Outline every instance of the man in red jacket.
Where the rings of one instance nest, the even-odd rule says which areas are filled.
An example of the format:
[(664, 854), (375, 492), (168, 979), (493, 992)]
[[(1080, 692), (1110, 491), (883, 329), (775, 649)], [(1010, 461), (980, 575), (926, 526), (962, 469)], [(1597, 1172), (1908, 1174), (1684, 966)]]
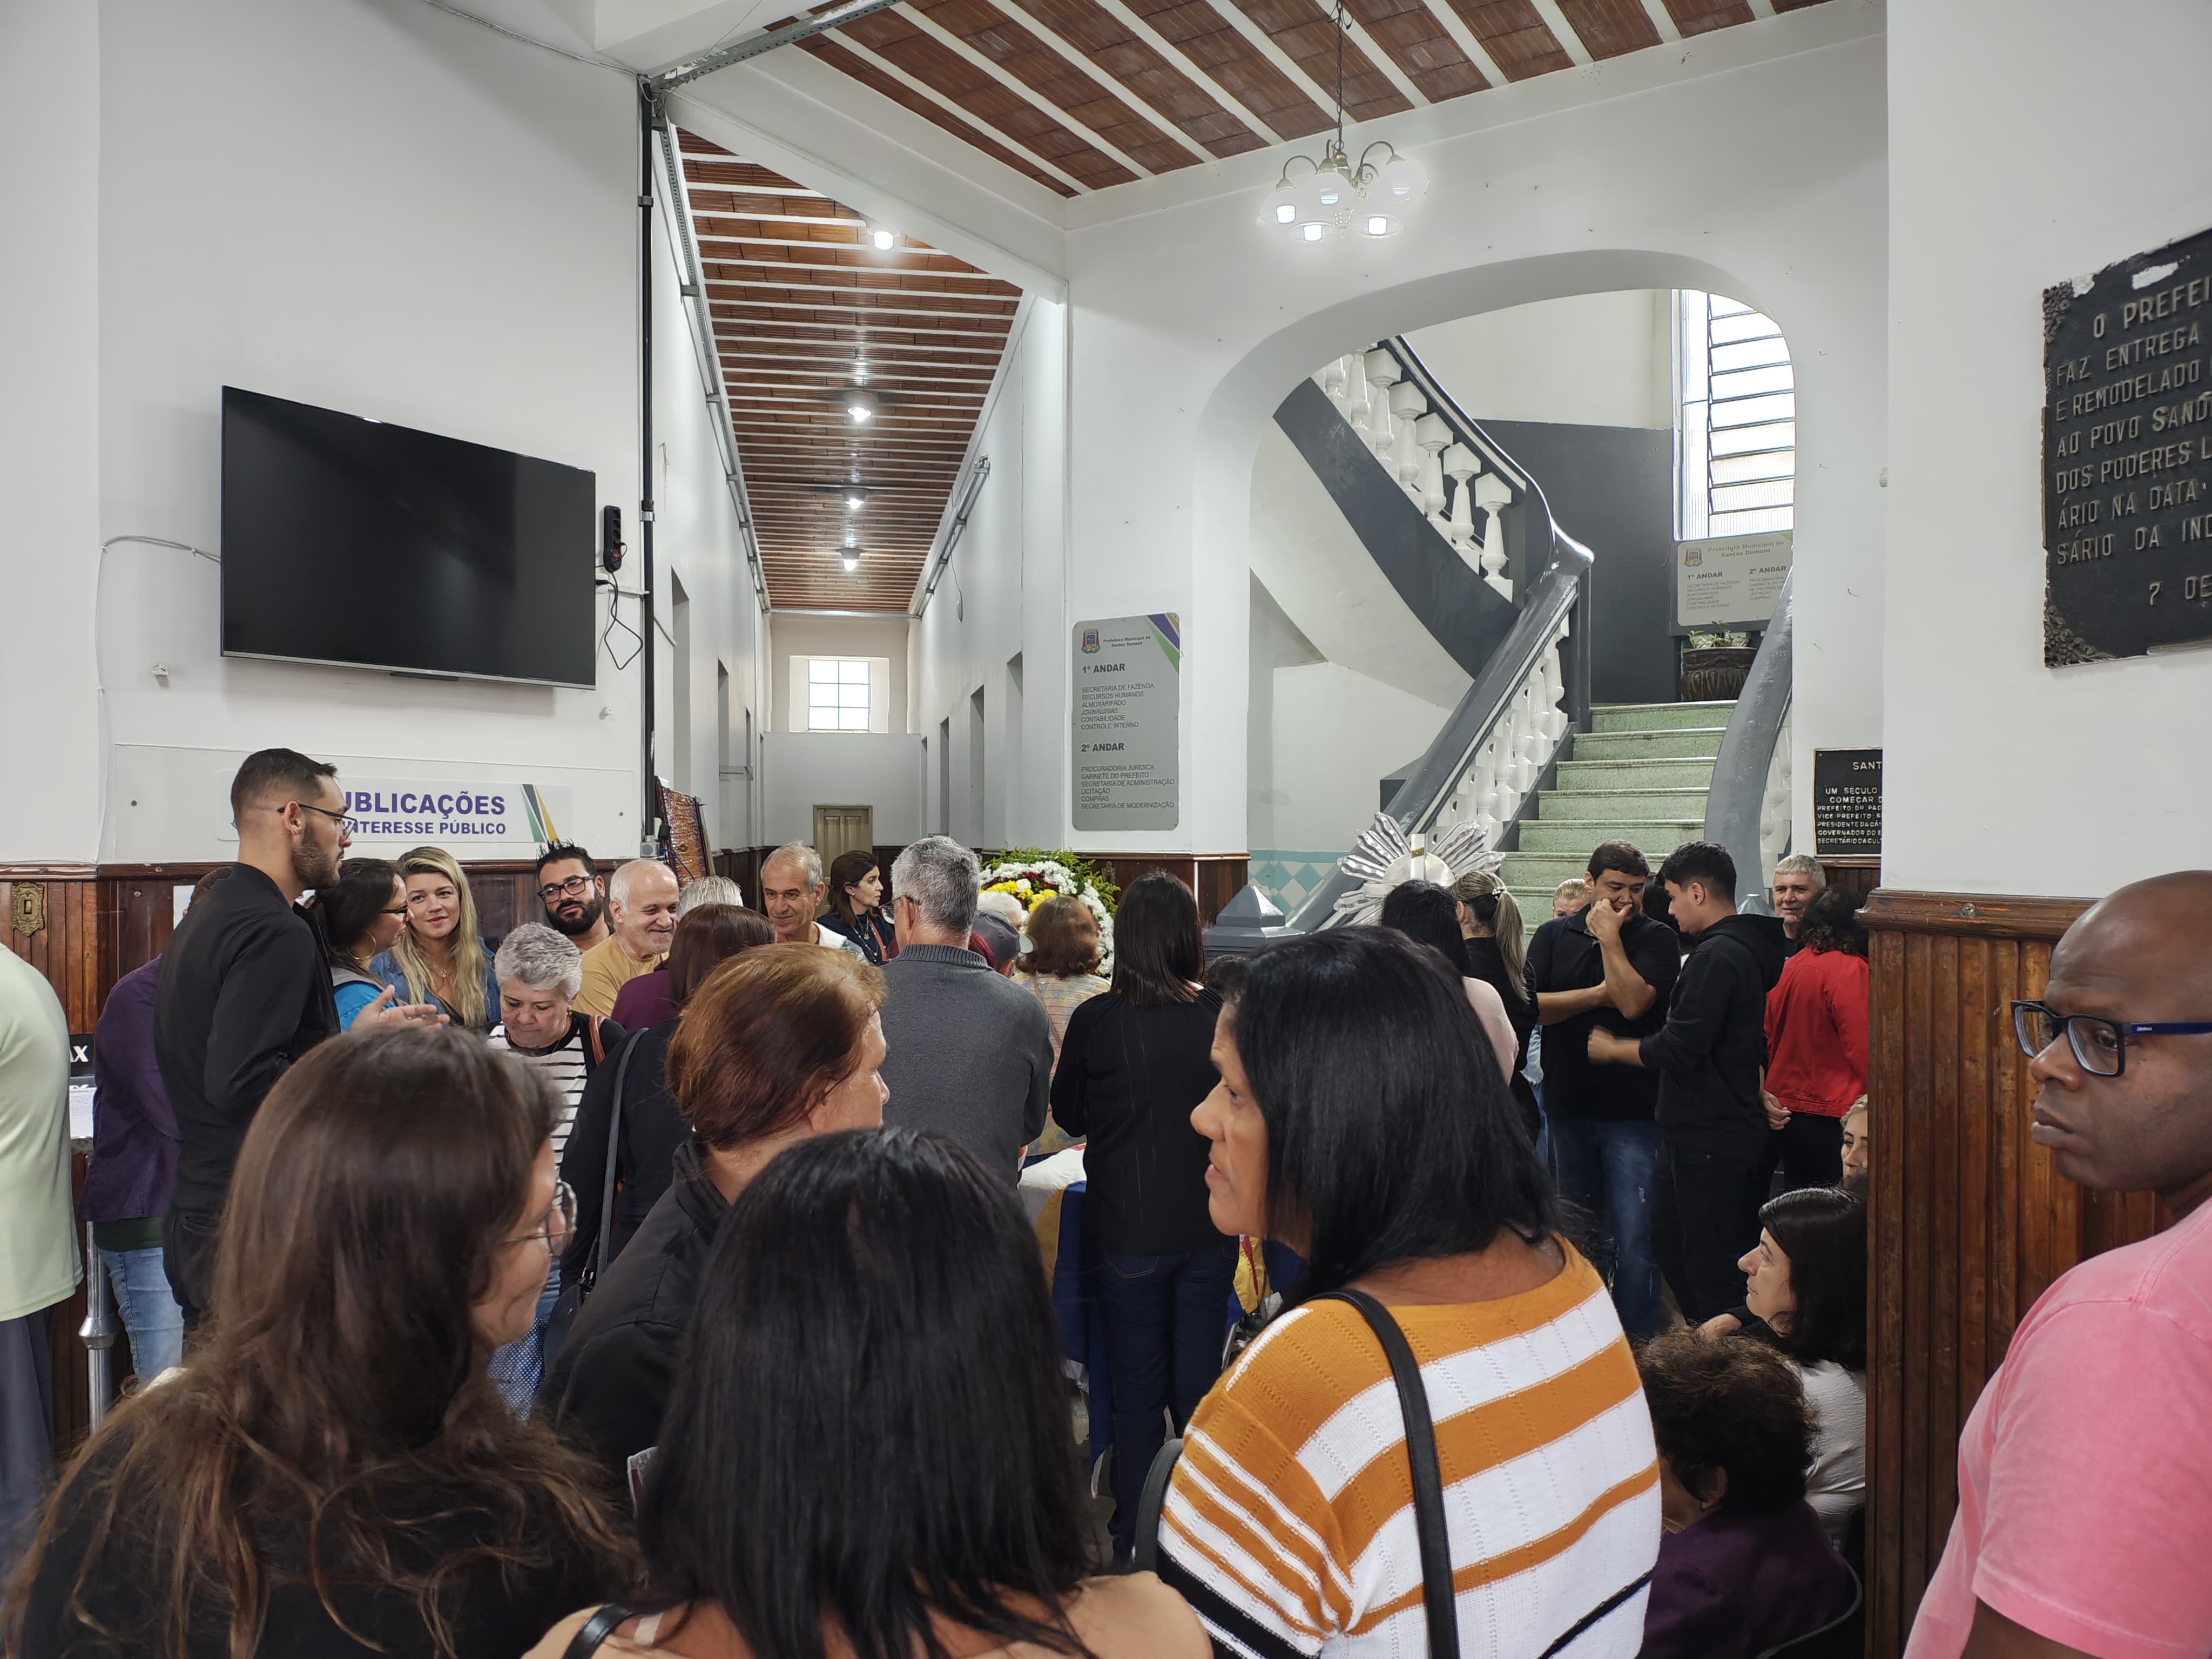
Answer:
[(1869, 1001), (1868, 936), (1856, 917), (1865, 896), (1849, 889), (1827, 885), (1815, 891), (1803, 908), (1796, 930), (1796, 949), (1766, 1000), (1765, 1026), (1768, 1055), (1765, 1091), (1770, 1121), (1776, 1124), (1775, 1154), (1784, 1172), (1784, 1188), (1838, 1185), (1842, 1180), (1842, 1122), (1853, 1103), (1867, 1093)]

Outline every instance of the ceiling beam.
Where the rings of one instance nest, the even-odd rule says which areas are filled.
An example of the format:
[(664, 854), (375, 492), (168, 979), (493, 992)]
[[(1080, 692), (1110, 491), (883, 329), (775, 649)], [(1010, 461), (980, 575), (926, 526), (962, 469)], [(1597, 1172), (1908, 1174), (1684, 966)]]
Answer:
[(1509, 80), (1477, 35), (1474, 34), (1450, 0), (1424, 0), (1426, 9), (1494, 89), (1509, 84)]
[(892, 61), (847, 34), (840, 34), (836, 44), (944, 111), (951, 118), (988, 134), (994, 141), (1025, 158), (1079, 194), (1089, 193), (1091, 188), (1066, 170), (938, 91)]
[(1188, 55), (1127, 5), (1126, 0), (1093, 0), (1097, 5), (1179, 69), (1219, 102), (1225, 110), (1240, 118), (1256, 134), (1273, 143), (1285, 142), (1286, 137)]
[(1236, 0), (1220, 0), (1213, 9), (1297, 87), (1312, 99), (1323, 112), (1332, 112), (1336, 106), (1334, 92), (1325, 89), (1263, 29), (1242, 10)]
[(1542, 19), (1562, 48), (1577, 66), (1589, 66), (1595, 60), (1588, 47), (1565, 16), (1556, 0), (1529, 0), (1529, 3)]

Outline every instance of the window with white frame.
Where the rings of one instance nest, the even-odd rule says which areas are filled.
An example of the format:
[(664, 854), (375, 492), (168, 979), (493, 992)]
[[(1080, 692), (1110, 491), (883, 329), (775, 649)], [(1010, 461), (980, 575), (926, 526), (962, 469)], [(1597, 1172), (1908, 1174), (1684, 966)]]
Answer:
[(890, 730), (890, 661), (886, 658), (793, 655), (791, 661), (790, 726), (793, 731), (818, 732), (884, 732)]
[(1717, 295), (1686, 289), (1677, 293), (1679, 407), (1677, 476), (1679, 538), (1689, 540), (1793, 529), (1796, 446), (1794, 380), (1788, 347), (1778, 324), (1747, 306)]

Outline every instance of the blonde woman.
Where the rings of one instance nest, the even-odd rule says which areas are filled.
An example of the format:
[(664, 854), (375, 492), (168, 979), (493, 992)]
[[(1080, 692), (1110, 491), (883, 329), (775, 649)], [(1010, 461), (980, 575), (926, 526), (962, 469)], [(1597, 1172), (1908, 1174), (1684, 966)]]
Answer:
[(396, 862), (406, 891), (406, 927), (392, 947), (374, 957), (369, 971), (400, 993), (402, 1001), (434, 1004), (454, 1023), (483, 1033), (498, 1021), (499, 992), (490, 955), (478, 933), (477, 916), (467, 878), (458, 862), (441, 848), (426, 846), (410, 850)]

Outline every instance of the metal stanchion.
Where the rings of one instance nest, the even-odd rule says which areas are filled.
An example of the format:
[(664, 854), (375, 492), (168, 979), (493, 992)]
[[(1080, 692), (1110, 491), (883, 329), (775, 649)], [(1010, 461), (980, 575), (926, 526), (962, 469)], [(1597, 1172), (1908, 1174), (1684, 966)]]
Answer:
[(86, 1223), (84, 1237), (88, 1313), (78, 1332), (88, 1353), (90, 1425), (94, 1432), (100, 1427), (112, 1401), (113, 1389), (112, 1351), (116, 1337), (116, 1316), (101, 1257), (93, 1238), (93, 1224)]

